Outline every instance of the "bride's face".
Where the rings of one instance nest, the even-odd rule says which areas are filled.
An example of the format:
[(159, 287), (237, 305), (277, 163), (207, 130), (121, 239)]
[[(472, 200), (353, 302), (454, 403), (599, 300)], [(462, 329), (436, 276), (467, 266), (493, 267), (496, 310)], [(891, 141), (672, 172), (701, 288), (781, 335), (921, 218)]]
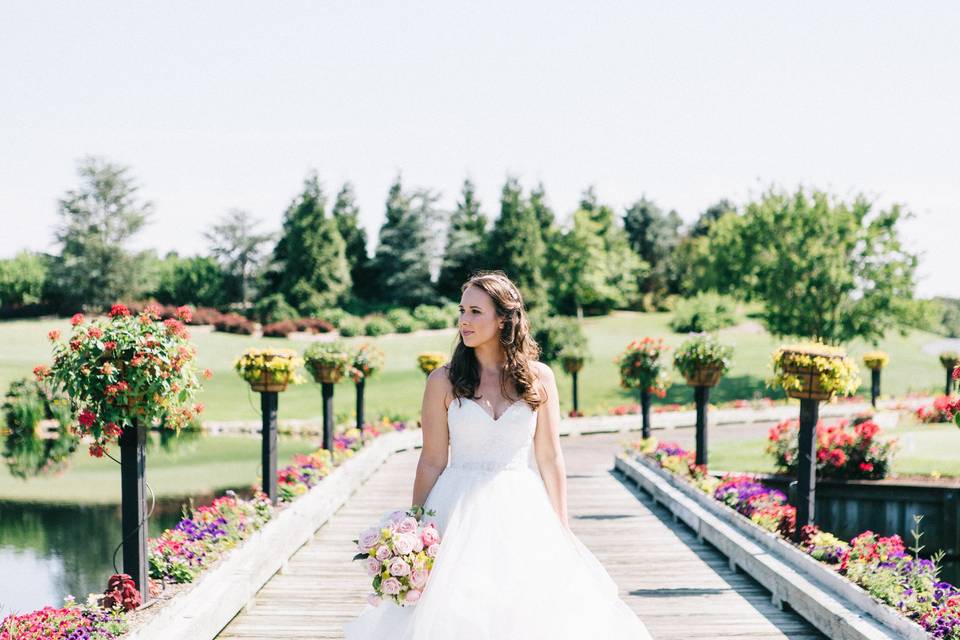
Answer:
[(463, 292), (459, 308), (460, 315), (459, 326), (462, 340), (465, 346), (474, 348), (491, 340), (497, 340), (501, 325), (501, 319), (497, 316), (492, 298), (480, 288), (475, 286), (470, 286)]

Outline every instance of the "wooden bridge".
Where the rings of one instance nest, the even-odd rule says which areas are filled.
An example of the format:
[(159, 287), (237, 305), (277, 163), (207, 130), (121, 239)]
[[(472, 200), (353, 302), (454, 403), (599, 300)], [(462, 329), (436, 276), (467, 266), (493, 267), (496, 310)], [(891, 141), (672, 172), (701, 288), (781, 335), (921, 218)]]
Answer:
[[(562, 441), (567, 463), (570, 518), (573, 530), (606, 566), (624, 599), (657, 639), (788, 639), (803, 640), (825, 637), (797, 615), (773, 606), (769, 592), (744, 574), (732, 570), (725, 556), (696, 537), (690, 530), (613, 471), (611, 461), (623, 434), (568, 437)], [(327, 640), (342, 638), (341, 626), (362, 608), (370, 581), (351, 560), (354, 536), (386, 511), (408, 503), (418, 452), (408, 451), (393, 455), (277, 574), (261, 590), (248, 608), (236, 616), (218, 637), (224, 640), (282, 639)]]

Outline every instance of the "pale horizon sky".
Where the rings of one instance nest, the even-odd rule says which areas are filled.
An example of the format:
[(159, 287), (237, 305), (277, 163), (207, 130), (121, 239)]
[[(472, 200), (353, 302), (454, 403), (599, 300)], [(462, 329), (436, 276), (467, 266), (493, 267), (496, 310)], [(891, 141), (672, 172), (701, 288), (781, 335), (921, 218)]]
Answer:
[(475, 181), (487, 216), (495, 218), (504, 177), (515, 174), (527, 189), (542, 181), (558, 218), (566, 219), (589, 184), (617, 211), (643, 195), (690, 221), (720, 197), (741, 204), (770, 186), (822, 188), (847, 199), (862, 191), (883, 207), (897, 201), (916, 215), (902, 229), (911, 249), (922, 253), (918, 294), (960, 296), (957, 248), (960, 235), (960, 123), (960, 4), (949, 2), (567, 2), (364, 2), (33, 2), (5, 1), (0, 32), (0, 258), (24, 249), (51, 251), (57, 199), (78, 184), (76, 161), (91, 154), (128, 166), (157, 211), (136, 246), (192, 254), (206, 251), (202, 231), (231, 208), (247, 209), (273, 231), (309, 169), (317, 169), (331, 197), (345, 179), (354, 183), (368, 235), (375, 240), (389, 183), (401, 172), (407, 187), (428, 187), (441, 193), (440, 207), (452, 209), (465, 176)]

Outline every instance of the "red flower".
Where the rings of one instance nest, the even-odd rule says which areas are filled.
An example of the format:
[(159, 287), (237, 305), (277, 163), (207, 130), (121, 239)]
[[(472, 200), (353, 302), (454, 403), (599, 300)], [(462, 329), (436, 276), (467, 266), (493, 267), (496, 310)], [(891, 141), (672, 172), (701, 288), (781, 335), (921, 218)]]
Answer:
[(91, 338), (95, 338), (97, 339), (101, 338), (103, 334), (102, 330), (98, 327), (92, 327), (88, 330), (88, 334)]
[(71, 317), (71, 322), (70, 320), (72, 326), (78, 326), (84, 322), (84, 315), (81, 313), (77, 313)]
[(111, 422), (104, 426), (104, 434), (110, 437), (118, 436), (122, 434), (122, 428), (115, 423)]
[(82, 426), (89, 427), (93, 425), (95, 421), (96, 417), (94, 413), (89, 410), (85, 409), (79, 414), (78, 419), (79, 422)]
[(89, 454), (94, 457), (102, 458), (105, 453), (105, 449), (101, 446), (97, 444), (91, 444), (89, 448)]
[(194, 405), (194, 410), (197, 414), (202, 413), (205, 407), (203, 403), (198, 403)]
[(51, 330), (48, 334), (48, 338), (49, 340), (54, 341), (58, 340), (61, 336), (61, 332), (58, 330)]
[(108, 341), (104, 343), (104, 349), (107, 350), (114, 350), (118, 344), (114, 341)]
[(149, 318), (159, 318), (162, 314), (162, 309), (157, 303), (151, 302), (144, 308), (143, 314)]
[(211, 369), (207, 368), (205, 368), (202, 373), (203, 377), (209, 380), (213, 377), (213, 373)]
[(124, 392), (129, 390), (129, 384), (125, 381), (119, 381), (116, 386), (117, 386), (120, 391), (124, 391)]
[(42, 382), (45, 378), (51, 374), (51, 368), (45, 365), (37, 365), (33, 370), (34, 376), (38, 382)]
[(126, 316), (130, 316), (130, 311), (126, 306), (122, 304), (114, 304), (111, 309), (109, 313), (109, 317)]
[(960, 380), (960, 367), (958, 367), (954, 369), (952, 376), (954, 380)]
[(176, 314), (179, 319), (187, 323), (191, 322), (192, 318), (192, 311), (190, 307), (186, 305), (182, 305), (176, 309)]
[(76, 340), (71, 340), (69, 344), (72, 351), (77, 351), (80, 349), (82, 343), (80, 340), (74, 339)]
[(874, 468), (873, 464), (868, 462), (862, 462), (859, 466), (860, 470), (864, 472), (872, 472)]

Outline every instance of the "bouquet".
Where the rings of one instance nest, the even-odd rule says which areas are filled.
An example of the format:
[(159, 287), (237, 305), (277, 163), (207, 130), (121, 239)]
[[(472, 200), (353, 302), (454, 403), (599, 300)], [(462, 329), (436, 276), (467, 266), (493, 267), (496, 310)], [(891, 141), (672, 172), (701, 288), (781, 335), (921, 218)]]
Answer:
[(362, 532), (355, 542), (358, 552), (352, 560), (362, 560), (367, 573), (372, 577), (373, 594), (368, 595), (368, 603), (377, 607), (385, 598), (401, 606), (416, 605), (425, 586), (439, 549), (440, 535), (434, 523), (421, 523), (422, 515), (436, 515), (433, 511), (424, 512), (422, 507), (415, 506), (407, 510), (399, 510), (391, 513), (377, 525)]

